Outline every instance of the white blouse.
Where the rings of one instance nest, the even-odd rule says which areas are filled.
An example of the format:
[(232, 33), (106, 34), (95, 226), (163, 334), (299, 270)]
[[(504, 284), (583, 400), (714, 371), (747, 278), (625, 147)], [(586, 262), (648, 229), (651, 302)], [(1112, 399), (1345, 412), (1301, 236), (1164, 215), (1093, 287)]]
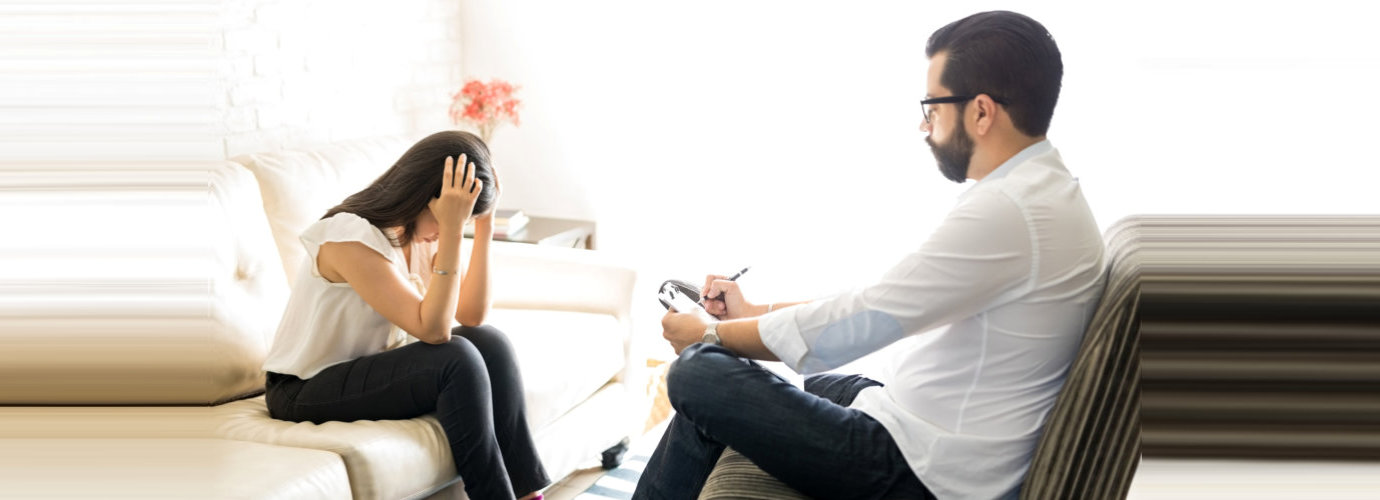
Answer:
[(328, 242), (359, 242), (387, 258), (398, 273), (424, 295), (431, 273), (415, 273), (416, 269), (428, 269), (436, 245), (413, 241), (410, 259), (406, 259), (401, 248), (393, 246), (388, 237), (365, 219), (351, 213), (340, 213), (313, 223), (299, 236), (309, 259), (295, 279), (288, 303), (263, 368), (267, 371), (293, 375), (306, 380), (330, 366), (404, 345), (416, 340), (377, 312), (347, 283), (332, 283), (322, 276), (317, 267), (317, 258), (321, 245)]

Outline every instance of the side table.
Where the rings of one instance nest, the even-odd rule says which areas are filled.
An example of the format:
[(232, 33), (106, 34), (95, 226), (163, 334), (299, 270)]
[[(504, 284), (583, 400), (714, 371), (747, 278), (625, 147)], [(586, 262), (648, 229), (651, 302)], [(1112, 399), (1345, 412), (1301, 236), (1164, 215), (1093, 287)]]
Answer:
[(494, 240), (524, 243), (559, 246), (570, 248), (595, 249), (594, 239), (595, 223), (591, 221), (531, 216), (528, 223), (522, 228), (510, 234), (494, 234)]

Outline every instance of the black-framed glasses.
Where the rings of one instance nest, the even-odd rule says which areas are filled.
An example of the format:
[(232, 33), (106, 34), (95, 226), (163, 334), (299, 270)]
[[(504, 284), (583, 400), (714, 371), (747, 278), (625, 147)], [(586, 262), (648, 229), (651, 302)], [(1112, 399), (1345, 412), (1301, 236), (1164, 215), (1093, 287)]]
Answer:
[[(952, 103), (958, 103), (970, 101), (983, 94), (977, 94), (973, 95), (961, 95), (938, 97), (931, 98), (920, 101), (924, 118), (927, 125), (932, 125), (931, 116), (933, 110), (930, 106), (935, 104)], [(993, 101), (1006, 106), (1006, 101), (989, 95)]]

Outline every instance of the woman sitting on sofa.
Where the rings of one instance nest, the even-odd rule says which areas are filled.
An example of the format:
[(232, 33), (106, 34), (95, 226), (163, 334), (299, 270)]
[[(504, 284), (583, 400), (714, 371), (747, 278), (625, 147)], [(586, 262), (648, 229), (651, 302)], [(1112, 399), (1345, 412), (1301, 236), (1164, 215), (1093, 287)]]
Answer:
[[(526, 421), (523, 389), (512, 348), (502, 331), (482, 325), (490, 306), (488, 266), (493, 210), (500, 192), (485, 144), (473, 134), (447, 130), (420, 140), (368, 188), (348, 197), (300, 235), (311, 261), (300, 272), (264, 367), (268, 372), (267, 405), (273, 418), (301, 422), (407, 419), (434, 412), (444, 428), (457, 470), (471, 499), (515, 498), (515, 491), (534, 499), (550, 481), (538, 457)], [(463, 226), (474, 223), (474, 242), (467, 270), (460, 267)]]

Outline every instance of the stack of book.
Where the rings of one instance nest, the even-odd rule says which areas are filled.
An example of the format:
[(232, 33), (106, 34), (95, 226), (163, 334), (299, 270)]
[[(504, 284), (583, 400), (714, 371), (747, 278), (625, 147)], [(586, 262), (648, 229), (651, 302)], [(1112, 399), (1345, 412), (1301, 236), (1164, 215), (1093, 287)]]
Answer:
[[(520, 209), (496, 209), (493, 217), (494, 237), (499, 238), (506, 238), (510, 235), (515, 234), (523, 230), (529, 221), (529, 217)], [(465, 232), (465, 236), (473, 236), (473, 224), (466, 225)]]

